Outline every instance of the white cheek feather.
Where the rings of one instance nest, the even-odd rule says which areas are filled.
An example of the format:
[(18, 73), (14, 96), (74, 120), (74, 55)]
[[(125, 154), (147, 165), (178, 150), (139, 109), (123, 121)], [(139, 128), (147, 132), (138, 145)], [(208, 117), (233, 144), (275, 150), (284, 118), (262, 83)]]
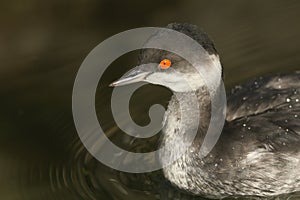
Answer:
[(147, 78), (147, 82), (154, 84), (161, 85), (169, 88), (173, 91), (178, 92), (185, 92), (194, 91), (206, 85), (213, 94), (217, 89), (220, 84), (222, 77), (222, 67), (218, 55), (210, 55), (206, 63), (207, 66), (203, 67), (204, 66), (199, 66), (200, 70), (199, 69), (200, 74), (197, 73), (193, 74), (186, 74), (178, 72), (171, 75), (166, 73), (155, 73), (151, 75)]
[(155, 73), (151, 75), (147, 78), (147, 82), (158, 85), (161, 85), (171, 89), (171, 90), (176, 91), (187, 90), (187, 86), (181, 74), (172, 74), (172, 75), (162, 72), (160, 73)]

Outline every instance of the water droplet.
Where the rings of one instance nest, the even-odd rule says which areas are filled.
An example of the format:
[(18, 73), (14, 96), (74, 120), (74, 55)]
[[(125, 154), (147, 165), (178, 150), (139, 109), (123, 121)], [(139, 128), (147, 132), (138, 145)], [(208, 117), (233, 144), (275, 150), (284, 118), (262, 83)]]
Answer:
[(299, 116), (296, 114), (293, 116), (296, 118)]
[(289, 105), (289, 108), (292, 108), (292, 105)]
[(217, 163), (213, 166), (217, 167), (219, 165)]
[(243, 127), (246, 127), (246, 124), (244, 122)]
[(281, 143), (284, 145), (282, 146), (286, 146), (286, 143), (285, 142)]
[(286, 102), (290, 102), (292, 100), (290, 98), (286, 98)]
[(288, 123), (288, 120), (286, 118), (285, 123)]
[(280, 89), (283, 87), (280, 85), (277, 87)]
[(282, 129), (282, 127), (280, 126), (277, 128)]
[(221, 163), (223, 160), (221, 157), (220, 159)]
[(245, 97), (241, 98), (245, 101), (247, 98), (248, 97)]
[(252, 127), (248, 127), (248, 130), (252, 129), (250, 128)]
[(296, 102), (299, 102), (299, 99), (295, 99)]
[(290, 131), (288, 130), (290, 129), (286, 129), (286, 132)]

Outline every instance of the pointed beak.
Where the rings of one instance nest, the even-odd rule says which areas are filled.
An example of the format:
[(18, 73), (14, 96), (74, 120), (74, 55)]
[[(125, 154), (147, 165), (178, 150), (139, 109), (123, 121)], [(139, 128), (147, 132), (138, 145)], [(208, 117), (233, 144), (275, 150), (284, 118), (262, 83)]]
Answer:
[(127, 85), (133, 83), (141, 82), (146, 80), (146, 77), (152, 72), (146, 72), (141, 70), (139, 66), (136, 67), (126, 73), (119, 79), (115, 81), (109, 85), (111, 87)]

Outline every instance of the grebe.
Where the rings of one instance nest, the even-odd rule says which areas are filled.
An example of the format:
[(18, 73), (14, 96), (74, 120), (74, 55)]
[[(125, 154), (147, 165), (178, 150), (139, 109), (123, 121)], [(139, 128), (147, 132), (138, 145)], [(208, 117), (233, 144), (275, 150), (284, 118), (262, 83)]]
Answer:
[[(203, 80), (193, 79), (193, 72), (188, 69), (192, 65), (182, 58), (172, 53), (156, 49), (143, 49), (139, 57), (139, 65), (128, 72), (126, 76), (114, 82), (111, 86), (117, 86), (142, 81), (166, 87), (170, 89), (174, 94), (171, 99), (164, 117), (164, 124), (161, 146), (168, 145), (168, 141), (176, 135), (181, 135), (183, 131), (188, 132), (198, 128), (196, 138), (185, 154), (168, 166), (163, 169), (164, 176), (174, 185), (183, 190), (193, 194), (213, 198), (221, 198), (229, 196), (254, 196), (267, 197), (300, 191), (300, 72), (288, 75), (280, 75), (265, 77), (260, 77), (245, 84), (234, 87), (228, 94), (226, 121), (221, 135), (217, 143), (209, 154), (202, 159), (198, 153), (199, 147), (203, 141), (203, 136), (206, 132), (210, 120), (211, 102), (207, 87), (203, 84)], [(207, 66), (200, 66), (207, 68), (207, 74), (202, 74), (213, 81), (218, 87), (223, 77), (223, 71), (219, 56), (213, 44), (208, 35), (193, 25), (187, 24), (172, 23), (166, 27), (183, 33), (197, 41), (205, 50), (211, 61)], [(180, 129), (181, 112), (187, 112), (194, 107), (189, 107), (190, 96), (192, 92), (196, 93), (201, 115), (199, 127), (187, 127)], [(169, 67), (188, 75), (197, 87), (193, 92), (189, 87), (184, 88), (176, 74), (172, 72)], [(146, 63), (157, 63), (156, 68), (145, 68), (140, 65)], [(185, 142), (183, 137), (181, 142), (172, 147), (172, 151), (177, 151)], [(184, 109), (180, 111), (178, 100), (184, 103)], [(192, 120), (198, 117), (190, 116)], [(165, 159), (162, 155), (159, 159)]]

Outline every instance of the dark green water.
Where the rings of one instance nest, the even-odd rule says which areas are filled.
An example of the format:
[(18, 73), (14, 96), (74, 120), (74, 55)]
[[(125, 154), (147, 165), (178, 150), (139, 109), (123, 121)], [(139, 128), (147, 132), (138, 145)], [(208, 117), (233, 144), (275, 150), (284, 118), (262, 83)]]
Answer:
[[(287, 73), (300, 69), (300, 1), (295, 0), (283, 1), (271, 0), (186, 1), (180, 0), (168, 1), (122, 1), (118, 2), (89, 0), (63, 1), (56, 0), (44, 2), (35, 0), (22, 1), (13, 0), (0, 2), (0, 56), (1, 60), (0, 77), (1, 110), (0, 115), (0, 200), (71, 200), (82, 199), (86, 200), (111, 199), (159, 199), (163, 196), (172, 199), (187, 199), (192, 198), (163, 183), (161, 172), (148, 174), (132, 175), (118, 172), (110, 169), (97, 162), (84, 148), (77, 135), (72, 118), (71, 101), (73, 83), (79, 66), (90, 50), (109, 36), (131, 28), (147, 26), (164, 26), (171, 22), (188, 22), (202, 27), (213, 39), (221, 57), (225, 70), (225, 83), (228, 88), (256, 76), (275, 73)], [(106, 86), (136, 63), (136, 51), (117, 59), (106, 72), (100, 83), (96, 99), (98, 116), (102, 119), (101, 124), (110, 138), (121, 147), (135, 151), (141, 151), (155, 148), (155, 138), (147, 142), (133, 140), (121, 132), (113, 123), (109, 105), (112, 89)], [(140, 124), (145, 124), (149, 121), (144, 114), (152, 103), (161, 103), (165, 106), (171, 93), (161, 88), (146, 86), (138, 91), (131, 103), (132, 117)], [(299, 199), (296, 194), (276, 198), (279, 199)], [(145, 97), (150, 91), (153, 95)]]

